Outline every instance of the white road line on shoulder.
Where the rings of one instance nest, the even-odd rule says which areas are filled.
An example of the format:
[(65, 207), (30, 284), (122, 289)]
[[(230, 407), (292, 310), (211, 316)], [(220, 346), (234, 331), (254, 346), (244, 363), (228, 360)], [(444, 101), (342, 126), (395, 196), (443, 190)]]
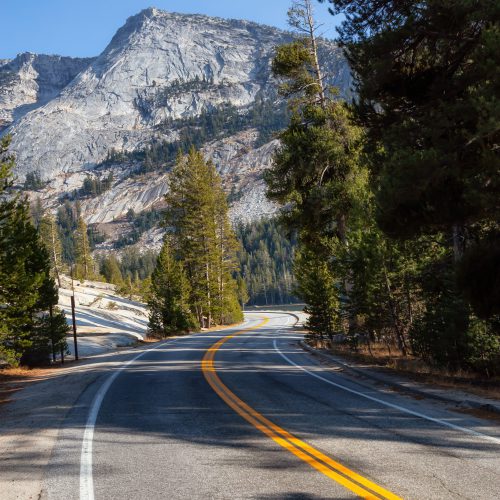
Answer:
[[(204, 334), (200, 333), (174, 338), (143, 351), (133, 358), (123, 364), (112, 373), (101, 386), (92, 401), (85, 428), (82, 443), (80, 459), (80, 500), (94, 500), (94, 489), (92, 463), (93, 440), (95, 425), (99, 411), (105, 396), (112, 384), (121, 372), (131, 364), (145, 354), (163, 346), (166, 344), (170, 345), (175, 342), (191, 337), (195, 337)], [(242, 324), (250, 323), (252, 321), (247, 321)]]
[(389, 402), (380, 399), (355, 390), (334, 382), (317, 374), (294, 362), (278, 348), (276, 340), (274, 340), (273, 343), (275, 351), (290, 364), (296, 367), (314, 377), (326, 383), (348, 392), (400, 411), (438, 424), (456, 430), (466, 433), (497, 444), (500, 444), (500, 439), (479, 432), (468, 428), (462, 427), (440, 419), (434, 418), (429, 416)]
[[(93, 481), (92, 460), (93, 440), (94, 430), (98, 414), (105, 395), (118, 375), (131, 364), (145, 354), (162, 346), (166, 343), (162, 343), (142, 352), (116, 369), (106, 380), (99, 389), (94, 398), (91, 405), (87, 420), (82, 443), (80, 462), (80, 500), (94, 500), (94, 488)], [(176, 339), (168, 343), (173, 343)]]

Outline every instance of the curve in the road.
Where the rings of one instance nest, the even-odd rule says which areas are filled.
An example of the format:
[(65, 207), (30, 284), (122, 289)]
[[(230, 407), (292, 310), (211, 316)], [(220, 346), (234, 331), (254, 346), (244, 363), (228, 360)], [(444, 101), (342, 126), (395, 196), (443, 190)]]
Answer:
[(202, 361), (202, 371), (208, 383), (227, 405), (252, 425), (288, 451), (296, 456), (326, 476), (340, 484), (362, 498), (372, 499), (402, 500), (398, 496), (385, 489), (339, 463), (303, 441), (294, 436), (284, 429), (272, 422), (243, 401), (225, 385), (217, 374), (214, 361), (217, 352), (224, 343), (237, 336), (263, 326), (268, 322), (269, 318), (264, 318), (257, 326), (241, 330), (224, 337), (212, 345), (206, 352)]

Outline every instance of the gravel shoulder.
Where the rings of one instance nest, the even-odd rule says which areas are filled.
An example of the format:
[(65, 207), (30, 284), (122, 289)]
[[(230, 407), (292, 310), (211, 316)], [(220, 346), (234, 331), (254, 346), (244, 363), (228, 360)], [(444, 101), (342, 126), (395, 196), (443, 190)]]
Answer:
[(0, 500), (19, 500), (44, 498), (41, 486), (45, 468), (49, 460), (61, 426), (67, 414), (84, 390), (104, 376), (115, 367), (138, 353), (138, 349), (129, 349), (116, 352), (108, 353), (68, 364), (64, 367), (57, 369), (48, 369), (45, 377), (26, 383), (24, 387), (11, 394), (11, 401), (0, 406)]

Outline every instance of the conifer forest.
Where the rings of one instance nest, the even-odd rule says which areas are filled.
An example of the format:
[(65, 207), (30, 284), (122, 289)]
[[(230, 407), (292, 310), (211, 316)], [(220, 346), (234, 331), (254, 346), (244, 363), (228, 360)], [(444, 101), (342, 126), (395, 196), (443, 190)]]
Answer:
[(500, 0), (252, 0), (158, 0), (158, 7), (146, 7), (143, 0), (67, 2), (1, 2), (0, 66), (0, 500), (40, 499), (61, 500), (331, 499), (498, 500), (500, 494)]
[[(2, 138), (2, 303), (13, 305), (2, 309), (2, 349), (7, 360), (24, 360), (34, 345), (45, 342), (44, 350), (60, 350), (59, 332), (47, 337), (45, 313), (58, 320), (55, 283), (69, 270), (80, 280), (103, 279), (144, 298), (151, 307), (151, 331), (159, 334), (240, 320), (242, 305), (270, 305), (304, 302), (311, 339), (322, 344), (340, 336), (353, 345), (359, 342), (390, 342), (397, 350), (452, 369), (467, 369), (490, 375), (498, 373), (500, 350), (499, 324), (498, 131), (498, 45), (494, 8), (486, 1), (479, 9), (466, 2), (456, 2), (447, 13), (432, 3), (423, 3), (419, 15), (393, 4), (378, 8), (372, 2), (328, 1), (331, 13), (344, 12), (346, 17), (339, 29), (339, 41), (352, 71), (355, 96), (350, 102), (340, 99), (336, 88), (327, 85), (328, 76), (319, 56), (318, 24), (310, 14), (311, 1), (296, 1), (289, 11), (289, 23), (295, 34), (293, 41), (277, 47), (271, 64), (280, 104), (276, 111), (265, 99), (241, 116), (232, 105), (175, 123), (181, 138), (172, 144), (153, 144), (134, 156), (143, 163), (137, 175), (169, 164), (169, 189), (163, 209), (136, 214), (131, 208), (126, 215), (132, 229), (113, 244), (118, 253), (94, 254), (93, 249), (107, 237), (84, 221), (79, 200), (105, 193), (113, 184), (113, 174), (85, 178), (82, 187), (51, 213), (43, 209), (38, 199), (29, 206), (23, 195), (13, 191), (14, 159), (8, 152), (9, 136)], [(228, 217), (229, 206), (218, 174), (196, 149), (209, 139), (247, 128), (256, 127), (261, 133), (260, 145), (273, 134), (281, 143), (265, 176), (268, 198), (282, 206), (277, 217), (231, 226)], [(143, 233), (158, 225), (167, 228), (161, 253), (133, 249)], [(21, 253), (10, 254), (14, 235), (40, 250), (38, 265)], [(37, 189), (44, 185), (39, 173), (30, 172), (23, 189)], [(104, 164), (127, 160), (112, 150)], [(187, 86), (179, 81), (162, 100)], [(197, 87), (211, 86), (214, 82), (198, 81)]]

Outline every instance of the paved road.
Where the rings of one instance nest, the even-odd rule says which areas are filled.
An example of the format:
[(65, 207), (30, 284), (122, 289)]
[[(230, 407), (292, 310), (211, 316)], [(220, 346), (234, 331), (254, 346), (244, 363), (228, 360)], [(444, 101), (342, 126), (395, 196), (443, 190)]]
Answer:
[(459, 499), (498, 499), (500, 495), (500, 430), (491, 423), (450, 411), (438, 403), (417, 400), (382, 389), (323, 366), (296, 345), (300, 336), (292, 330), (293, 317), (283, 314), (249, 315), (244, 326), (167, 341), (143, 352), (131, 354), (128, 361), (103, 374), (83, 392), (65, 420), (47, 472), (44, 497), (51, 499), (122, 499), (345, 499), (352, 498)]

